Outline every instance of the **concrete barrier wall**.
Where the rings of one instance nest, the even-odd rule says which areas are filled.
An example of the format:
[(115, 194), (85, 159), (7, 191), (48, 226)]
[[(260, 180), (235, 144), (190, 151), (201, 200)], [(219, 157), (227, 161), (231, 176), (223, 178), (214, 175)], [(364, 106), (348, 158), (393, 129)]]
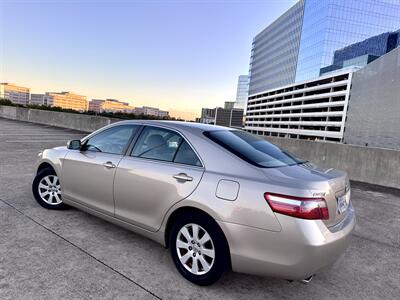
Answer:
[[(269, 141), (283, 148), (299, 157), (310, 161), (323, 167), (330, 167), (347, 171), (351, 180), (390, 187), (400, 189), (400, 151), (376, 148), (370, 148), (359, 146), (331, 143), (278, 138), (272, 138), (268, 137)], [(31, 109), (15, 107), (0, 106), (0, 117), (60, 127), (73, 129), (86, 132), (91, 132), (111, 123), (118, 121), (118, 119), (96, 116)]]
[(267, 140), (283, 148), (299, 157), (323, 167), (330, 167), (348, 172), (350, 179), (356, 181), (373, 184), (400, 189), (400, 151), (386, 149), (365, 147), (352, 145), (323, 142), (268, 137)]
[(0, 117), (17, 120), (26, 121), (34, 123), (42, 124), (77, 130), (85, 132), (91, 132), (109, 124), (121, 120), (117, 119), (99, 116), (95, 116), (80, 114), (69, 113), (50, 111), (17, 107), (4, 106), (0, 105)]

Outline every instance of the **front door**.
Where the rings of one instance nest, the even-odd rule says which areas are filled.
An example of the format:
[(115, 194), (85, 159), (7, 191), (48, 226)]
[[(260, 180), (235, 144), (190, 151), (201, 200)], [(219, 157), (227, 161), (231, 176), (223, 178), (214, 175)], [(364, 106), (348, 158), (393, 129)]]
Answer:
[(124, 157), (118, 166), (114, 182), (115, 216), (123, 220), (151, 231), (157, 231), (160, 227), (164, 217), (170, 207), (179, 201), (189, 196), (197, 187), (203, 174), (204, 170), (200, 160), (187, 141), (178, 133), (172, 130), (151, 126), (146, 126), (139, 137), (131, 154)]
[(81, 150), (70, 150), (67, 154), (63, 162), (61, 180), (63, 197), (110, 215), (114, 215), (113, 181), (115, 176), (116, 168), (120, 162), (133, 135), (137, 133), (139, 125), (118, 125), (106, 129), (100, 132), (83, 142), (83, 146)]

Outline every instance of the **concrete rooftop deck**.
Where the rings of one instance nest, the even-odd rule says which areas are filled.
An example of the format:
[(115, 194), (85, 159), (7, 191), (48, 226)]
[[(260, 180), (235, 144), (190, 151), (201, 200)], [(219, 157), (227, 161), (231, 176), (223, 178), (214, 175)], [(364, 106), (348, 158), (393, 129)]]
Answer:
[(34, 171), (32, 167), (38, 152), (42, 149), (66, 144), (67, 140), (83, 136), (81, 132), (3, 119), (0, 118), (0, 299), (57, 299), (61, 298), (76, 299), (148, 298), (173, 299), (259, 299), (274, 298), (321, 299), (368, 299), (396, 299), (400, 294), (400, 198), (399, 193), (357, 185), (353, 185), (352, 198), (357, 214), (358, 222), (351, 244), (343, 257), (333, 266), (317, 275), (309, 285), (271, 278), (257, 277), (229, 272), (215, 285), (208, 287), (198, 287), (184, 280), (176, 271), (168, 251), (159, 245), (138, 235), (72, 208), (65, 211), (51, 211), (41, 208), (31, 197), (31, 179)]

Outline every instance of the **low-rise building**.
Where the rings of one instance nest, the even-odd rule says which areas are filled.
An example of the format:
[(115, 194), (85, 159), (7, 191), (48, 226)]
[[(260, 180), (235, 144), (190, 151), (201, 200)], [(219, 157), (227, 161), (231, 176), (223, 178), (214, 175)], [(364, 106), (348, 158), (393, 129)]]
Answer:
[(40, 105), (47, 106), (47, 102), (46, 95), (44, 94), (31, 94), (30, 97), (29, 104), (36, 105)]
[(208, 124), (215, 124), (215, 116), (216, 110), (214, 107), (213, 109), (209, 108), (202, 108), (201, 115), (201, 116), (198, 121), (199, 123)]
[(243, 127), (243, 118), (244, 110), (242, 109), (230, 108), (232, 109), (220, 108), (216, 108), (215, 119), (215, 125), (224, 126), (228, 127), (241, 128)]
[(86, 96), (75, 94), (71, 92), (59, 92), (61, 93), (53, 92), (48, 92), (45, 94), (46, 102), (47, 100), (47, 105), (53, 107), (59, 107), (65, 109), (70, 109), (83, 112), (83, 111), (87, 111), (88, 106), (88, 102), (87, 101)]
[(120, 101), (115, 99), (107, 99), (103, 100), (99, 99), (94, 99), (89, 102), (89, 106), (88, 110), (91, 111), (98, 113), (107, 112), (120, 112), (131, 113), (134, 109), (134, 107), (129, 104), (130, 103)]
[(27, 105), (29, 102), (30, 93), (30, 89), (26, 87), (18, 86), (14, 84), (8, 83), (0, 83), (0, 98), (3, 98), (9, 100), (14, 104)]
[(219, 107), (211, 109), (209, 108), (203, 108), (202, 110), (201, 117), (195, 120), (200, 123), (216, 125), (229, 127), (242, 128), (243, 126), (243, 116), (244, 110), (242, 109), (230, 108), (230, 109)]
[(133, 113), (137, 115), (152, 116), (156, 117), (163, 118), (169, 117), (169, 112), (167, 111), (160, 110), (159, 108), (144, 106), (140, 107), (136, 107), (133, 111)]
[(224, 109), (233, 109), (234, 107), (235, 102), (233, 101), (225, 101), (224, 104)]

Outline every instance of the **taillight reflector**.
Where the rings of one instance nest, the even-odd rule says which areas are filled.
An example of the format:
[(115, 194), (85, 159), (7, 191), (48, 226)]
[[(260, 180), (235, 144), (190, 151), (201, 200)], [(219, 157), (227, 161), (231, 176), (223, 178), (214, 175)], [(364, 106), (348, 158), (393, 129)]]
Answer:
[(289, 196), (271, 193), (265, 193), (264, 197), (274, 212), (294, 217), (303, 219), (316, 220), (325, 220), (329, 219), (329, 213), (326, 201), (322, 198), (306, 198)]

